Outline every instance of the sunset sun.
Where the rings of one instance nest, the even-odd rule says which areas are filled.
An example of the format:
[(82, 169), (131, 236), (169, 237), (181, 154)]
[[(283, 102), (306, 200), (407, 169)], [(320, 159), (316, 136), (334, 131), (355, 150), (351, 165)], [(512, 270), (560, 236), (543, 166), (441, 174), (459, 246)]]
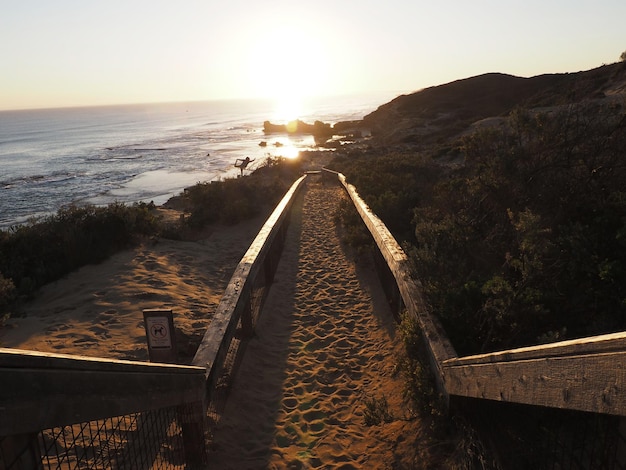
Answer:
[(328, 85), (328, 52), (323, 40), (307, 33), (305, 29), (290, 25), (279, 25), (269, 30), (264, 31), (252, 47), (249, 61), (251, 78), (257, 95), (273, 100), (275, 104), (276, 119), (288, 120), (297, 118), (301, 111), (302, 100), (307, 97), (324, 94)]

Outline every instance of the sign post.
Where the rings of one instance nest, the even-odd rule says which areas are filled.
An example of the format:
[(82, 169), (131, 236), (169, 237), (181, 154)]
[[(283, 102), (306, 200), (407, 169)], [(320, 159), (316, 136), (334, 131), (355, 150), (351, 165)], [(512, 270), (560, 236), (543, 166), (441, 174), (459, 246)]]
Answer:
[(143, 309), (144, 323), (148, 345), (148, 349), (150, 362), (172, 363), (176, 363), (177, 359), (177, 354), (172, 310), (160, 309)]

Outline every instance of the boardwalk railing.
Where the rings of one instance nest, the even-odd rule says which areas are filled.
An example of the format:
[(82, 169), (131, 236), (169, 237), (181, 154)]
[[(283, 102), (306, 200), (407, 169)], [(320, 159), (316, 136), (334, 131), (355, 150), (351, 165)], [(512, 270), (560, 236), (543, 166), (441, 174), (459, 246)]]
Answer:
[(411, 278), (406, 255), (385, 226), (360, 197), (354, 187), (346, 183), (345, 176), (325, 169), (326, 177), (337, 178), (347, 191), (388, 265), (405, 307), (409, 314), (416, 318), (428, 347), (432, 367), (442, 394), (520, 403), (626, 416), (626, 332), (599, 336), (459, 358), (439, 323), (428, 311), (424, 303), (419, 282)]
[(76, 468), (151, 468), (142, 465), (151, 453), (150, 462), (155, 462), (155, 468), (167, 468), (167, 462), (179, 459), (166, 450), (173, 449), (175, 440), (180, 438), (180, 428), (177, 424), (187, 405), (202, 403), (204, 370), (196, 367), (111, 360), (7, 349), (0, 349), (0, 463), (1, 469)]
[(0, 470), (53, 468), (58, 469), (93, 468), (138, 469), (205, 468), (207, 444), (213, 424), (218, 420), (231, 379), (242, 356), (274, 275), (283, 246), (292, 203), (306, 181), (304, 176), (295, 182), (264, 225), (237, 267), (198, 350), (191, 366), (145, 363), (32, 352), (0, 348)]
[[(354, 186), (348, 184), (342, 174), (324, 169), (325, 178), (337, 181), (343, 185), (372, 236), (386, 263), (387, 272), (380, 276), (387, 290), (396, 291), (401, 301), (401, 305), (418, 323), (426, 349), (426, 354), (440, 394), (449, 405), (451, 399), (478, 399), (471, 402), (473, 406), (482, 401), (518, 404), (620, 417), (626, 417), (626, 332), (591, 337), (568, 341), (465, 357), (458, 357), (437, 319), (431, 315), (424, 302), (419, 281), (412, 279), (406, 255), (386, 227), (359, 196)], [(626, 468), (626, 419), (614, 421), (615, 444), (611, 444), (610, 465), (604, 455), (603, 468)], [(594, 468), (594, 456), (573, 460), (568, 456), (563, 456), (553, 465), (571, 468)], [(578, 444), (579, 449), (570, 449), (573, 452), (589, 450), (593, 444)], [(608, 446), (604, 443), (602, 453), (606, 454)]]

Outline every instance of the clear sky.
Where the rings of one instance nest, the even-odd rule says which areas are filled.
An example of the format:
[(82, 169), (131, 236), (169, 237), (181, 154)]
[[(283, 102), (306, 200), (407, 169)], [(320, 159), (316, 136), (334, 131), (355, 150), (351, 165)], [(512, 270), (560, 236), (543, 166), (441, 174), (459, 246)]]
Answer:
[(281, 98), (303, 94), (326, 95), (380, 91), (408, 92), (488, 72), (499, 72), (528, 77), (544, 73), (575, 72), (618, 61), (621, 52), (626, 50), (626, 1), (620, 0), (289, 0), (0, 0), (0, 109), (262, 97)]

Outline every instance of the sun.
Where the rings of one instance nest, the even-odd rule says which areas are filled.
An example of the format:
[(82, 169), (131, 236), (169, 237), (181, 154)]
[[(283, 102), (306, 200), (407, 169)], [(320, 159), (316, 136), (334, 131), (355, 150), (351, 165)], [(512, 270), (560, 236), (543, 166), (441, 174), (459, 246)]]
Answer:
[(249, 59), (250, 81), (256, 95), (273, 100), (276, 107), (276, 119), (291, 120), (299, 117), (303, 100), (309, 97), (324, 94), (327, 86), (327, 73), (328, 53), (324, 40), (308, 33), (306, 29), (292, 24), (279, 24), (262, 33), (251, 49)]
[(291, 94), (285, 93), (280, 96), (276, 96), (272, 98), (274, 107), (273, 114), (271, 118), (274, 122), (285, 122), (285, 123), (296, 120), (302, 117), (304, 110), (303, 101), (304, 97), (296, 93)]

